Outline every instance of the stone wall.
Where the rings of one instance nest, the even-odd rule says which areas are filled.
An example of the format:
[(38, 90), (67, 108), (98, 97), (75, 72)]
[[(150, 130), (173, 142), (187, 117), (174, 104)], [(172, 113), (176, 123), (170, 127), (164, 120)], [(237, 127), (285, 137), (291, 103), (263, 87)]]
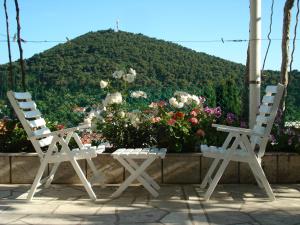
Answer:
[[(157, 182), (167, 184), (188, 184), (190, 183), (199, 184), (205, 175), (211, 163), (211, 159), (203, 157), (201, 153), (182, 154), (170, 153), (162, 160), (157, 160), (149, 167), (148, 172), (151, 176), (155, 178)], [(28, 184), (32, 183), (36, 173), (40, 164), (38, 156), (33, 153), (18, 153), (8, 154), (0, 153), (0, 184)], [(289, 153), (268, 153), (263, 157), (262, 166), (270, 183), (300, 183), (300, 155)], [(103, 154), (93, 159), (98, 169), (104, 173), (107, 179), (107, 183), (113, 184), (120, 183), (128, 176), (128, 172), (115, 160), (108, 154)], [(254, 178), (247, 164), (234, 162), (231, 162), (227, 168), (221, 180), (221, 183), (255, 183)], [(81, 183), (70, 163), (65, 162), (60, 165), (53, 182), (54, 183)], [(85, 160), (81, 160), (79, 163), (82, 169), (88, 178), (92, 175)], [(47, 174), (51, 168), (51, 164), (46, 172)]]

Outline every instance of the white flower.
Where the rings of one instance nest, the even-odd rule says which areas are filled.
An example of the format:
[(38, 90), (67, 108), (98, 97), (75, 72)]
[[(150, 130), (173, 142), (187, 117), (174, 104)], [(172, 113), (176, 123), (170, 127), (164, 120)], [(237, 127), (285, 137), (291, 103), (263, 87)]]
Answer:
[(120, 111), (122, 112), (119, 112), (119, 116), (122, 118), (126, 117), (125, 116), (125, 112), (124, 111)]
[(130, 68), (129, 71), (129, 73), (135, 76), (136, 76), (136, 71), (134, 69)]
[(177, 106), (177, 108), (183, 108), (184, 107), (184, 103), (180, 102), (179, 102)]
[(182, 103), (186, 103), (188, 100), (188, 96), (186, 95), (182, 95), (180, 96), (180, 100)]
[(137, 127), (139, 125), (140, 121), (139, 114), (134, 112), (130, 112), (132, 113), (128, 113), (127, 116), (129, 119), (131, 124), (135, 127)]
[(118, 104), (122, 103), (122, 96), (120, 92), (116, 92), (112, 94), (107, 94), (107, 95), (104, 101), (103, 102), (104, 107), (108, 105), (114, 104)]
[(123, 80), (129, 83), (131, 83), (135, 80), (136, 76), (135, 74), (127, 73), (129, 74), (125, 74), (123, 77)]
[(118, 71), (116, 71), (112, 74), (113, 78), (117, 79), (121, 79), (123, 77), (124, 73), (124, 71), (120, 70)]
[(169, 99), (170, 106), (171, 105), (173, 106), (176, 107), (178, 103), (176, 98), (173, 97)]
[(100, 87), (103, 89), (107, 87), (108, 83), (109, 82), (101, 80), (100, 83)]
[(130, 96), (133, 98), (147, 98), (147, 94), (145, 92), (141, 91), (136, 91), (132, 92)]
[(88, 118), (90, 117), (84, 119), (84, 124), (87, 124), (91, 126), (92, 122), (92, 118)]

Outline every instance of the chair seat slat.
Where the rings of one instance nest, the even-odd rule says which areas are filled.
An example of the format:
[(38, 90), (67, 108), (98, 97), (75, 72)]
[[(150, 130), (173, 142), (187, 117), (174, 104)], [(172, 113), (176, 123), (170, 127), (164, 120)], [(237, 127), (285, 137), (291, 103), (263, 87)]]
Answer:
[(262, 100), (263, 103), (265, 103), (269, 104), (274, 103), (275, 97), (276, 96), (264, 96)]
[(29, 121), (28, 122), (31, 128), (35, 128), (44, 126), (46, 125), (46, 121), (42, 118), (40, 118), (35, 120)]
[(269, 120), (269, 117), (262, 115), (258, 115), (256, 119), (256, 122), (262, 124), (267, 124)]
[(24, 114), (26, 119), (36, 118), (41, 116), (41, 112), (38, 110), (35, 110), (31, 111), (23, 111)]
[(29, 102), (19, 102), (19, 107), (22, 109), (36, 109), (36, 105), (35, 102), (31, 101), (27, 101)]
[(259, 112), (262, 113), (266, 114), (270, 114), (272, 110), (272, 107), (270, 106), (265, 105), (261, 105), (259, 109)]
[(39, 135), (51, 133), (50, 129), (46, 127), (33, 131), (33, 136), (39, 136)]
[(14, 97), (18, 100), (27, 100), (32, 98), (31, 94), (28, 92), (14, 92)]
[(277, 86), (267, 86), (266, 89), (266, 93), (275, 93), (273, 94), (277, 93), (278, 89)]

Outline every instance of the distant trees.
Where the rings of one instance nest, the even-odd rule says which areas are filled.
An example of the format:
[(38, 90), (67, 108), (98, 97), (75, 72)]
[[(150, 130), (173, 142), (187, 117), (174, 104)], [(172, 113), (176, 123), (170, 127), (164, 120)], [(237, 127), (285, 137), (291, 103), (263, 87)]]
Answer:
[[(233, 112), (240, 115), (243, 108), (248, 105), (243, 101), (243, 93), (247, 92), (243, 78), (245, 67), (240, 64), (234, 63), (202, 53), (198, 53), (176, 44), (126, 32), (114, 32), (109, 30), (107, 31), (91, 32), (77, 38), (65, 44), (60, 44), (40, 54), (34, 56), (26, 60), (26, 66), (28, 89), (36, 95), (39, 105), (42, 104), (42, 110), (49, 119), (59, 121), (63, 123), (75, 123), (82, 118), (72, 111), (75, 106), (87, 106), (99, 103), (103, 94), (99, 86), (99, 81), (103, 79), (107, 80), (116, 69), (134, 68), (137, 72), (137, 79), (132, 90), (145, 90), (150, 98), (142, 104), (161, 99), (168, 99), (177, 89), (206, 97), (208, 106), (222, 106), (223, 110)], [(300, 85), (300, 79), (295, 78), (291, 84), (290, 92), (291, 98), (287, 99), (288, 108), (294, 109), (287, 111), (289, 118), (294, 118), (294, 111), (300, 111), (300, 104), (291, 104), (300, 101), (297, 95)], [(279, 72), (271, 71), (265, 71), (266, 77), (265, 83), (277, 83), (280, 77)], [(7, 74), (8, 65), (1, 65), (0, 74)], [(13, 63), (15, 70), (21, 70), (17, 63)], [(295, 77), (300, 76), (299, 71), (294, 71)], [(5, 92), (0, 95), (5, 97)]]

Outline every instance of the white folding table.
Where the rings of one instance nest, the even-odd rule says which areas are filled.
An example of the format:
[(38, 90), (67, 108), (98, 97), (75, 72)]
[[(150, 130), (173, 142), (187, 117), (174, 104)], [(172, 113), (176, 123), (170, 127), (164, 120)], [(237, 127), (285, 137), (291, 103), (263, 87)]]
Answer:
[[(122, 164), (126, 170), (128, 170), (131, 174), (120, 186), (112, 195), (112, 197), (116, 197), (120, 196), (123, 191), (136, 179), (155, 197), (159, 196), (158, 195), (159, 186), (145, 171), (151, 164), (155, 159), (159, 158), (163, 159), (168, 149), (162, 148), (135, 148), (131, 149), (121, 148), (112, 153), (112, 156)], [(135, 161), (141, 159), (144, 160), (140, 165)]]

